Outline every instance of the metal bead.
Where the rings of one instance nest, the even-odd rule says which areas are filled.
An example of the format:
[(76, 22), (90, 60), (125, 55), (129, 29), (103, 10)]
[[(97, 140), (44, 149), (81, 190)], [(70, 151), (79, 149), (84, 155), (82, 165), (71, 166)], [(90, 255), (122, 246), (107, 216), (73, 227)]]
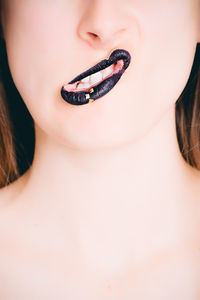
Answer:
[(92, 88), (88, 91), (91, 93), (95, 92), (94, 91), (94, 89)]
[(90, 99), (90, 95), (89, 94), (85, 94), (86, 99)]
[(94, 102), (94, 100), (92, 99), (90, 99), (89, 102), (90, 103)]

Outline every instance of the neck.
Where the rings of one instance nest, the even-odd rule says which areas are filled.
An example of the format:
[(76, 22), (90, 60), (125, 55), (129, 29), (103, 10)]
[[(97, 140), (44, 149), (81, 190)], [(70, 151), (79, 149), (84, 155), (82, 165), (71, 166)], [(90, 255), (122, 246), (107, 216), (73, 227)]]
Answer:
[(175, 122), (175, 107), (171, 107), (165, 114), (159, 122), (153, 126), (149, 132), (141, 138), (129, 144), (113, 149), (90, 151), (76, 151), (60, 144), (44, 133), (41, 129), (36, 126), (36, 141), (34, 158), (33, 163), (29, 171), (29, 175), (23, 192), (31, 191), (31, 197), (37, 199), (45, 205), (49, 200), (61, 203), (65, 203), (71, 201), (75, 201), (79, 203), (91, 199), (100, 200), (102, 204), (113, 203), (120, 198), (124, 203), (124, 199), (140, 197), (148, 199), (152, 199), (155, 197), (163, 197), (167, 193), (171, 195), (181, 192), (183, 184), (188, 182), (188, 176), (196, 172), (184, 160), (179, 149), (176, 135)]

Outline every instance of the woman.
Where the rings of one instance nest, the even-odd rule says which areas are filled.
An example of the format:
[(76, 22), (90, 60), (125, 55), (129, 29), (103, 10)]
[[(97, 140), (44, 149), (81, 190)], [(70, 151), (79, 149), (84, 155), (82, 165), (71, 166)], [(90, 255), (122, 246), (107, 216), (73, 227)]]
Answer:
[[(194, 0), (133, 0), (79, 0), (75, 1), (3, 0), (1, 4), (2, 40), (2, 49), (1, 146), (0, 237), (1, 243), (0, 266), (0, 299), (138, 299), (200, 300), (199, 258), (200, 234), (200, 213), (199, 86), (200, 0)], [(84, 83), (82, 74), (91, 75), (89, 70), (95, 66), (101, 74), (105, 62), (109, 71), (124, 69), (122, 75), (111, 89), (113, 77), (107, 86), (87, 81), (88, 87), (78, 85)], [(31, 161), (31, 150), (34, 146), (34, 155)], [(6, 56), (8, 63), (7, 70), (5, 66)]]

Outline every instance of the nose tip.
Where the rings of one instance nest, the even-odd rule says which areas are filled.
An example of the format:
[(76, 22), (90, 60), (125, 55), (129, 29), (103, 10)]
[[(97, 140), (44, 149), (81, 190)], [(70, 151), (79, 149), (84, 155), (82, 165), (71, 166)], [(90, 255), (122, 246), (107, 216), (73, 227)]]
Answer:
[(84, 41), (94, 48), (115, 48), (119, 44), (121, 44), (123, 38), (125, 37), (127, 28), (125, 22), (125, 16), (123, 16), (117, 8), (113, 9), (112, 3), (106, 0), (96, 1), (94, 0), (91, 5), (89, 10), (86, 9), (85, 14), (83, 14), (80, 22), (78, 28), (79, 37)]
[(120, 37), (126, 29), (121, 29), (116, 32), (111, 32), (113, 33), (106, 32), (108, 33), (101, 31), (103, 32), (96, 33), (98, 32), (87, 32), (86, 35), (86, 40), (87, 38), (91, 43), (96, 44), (94, 43), (101, 44), (105, 45), (112, 42), (113, 43), (116, 39), (119, 43), (120, 39)]
[(89, 31), (82, 34), (82, 39), (88, 43), (88, 44), (94, 48), (100, 48), (105, 49), (116, 48), (118, 47), (116, 46), (122, 42), (123, 34), (126, 30), (127, 29), (122, 29), (114, 33), (105, 32), (105, 33), (102, 31), (97, 33), (97, 30)]

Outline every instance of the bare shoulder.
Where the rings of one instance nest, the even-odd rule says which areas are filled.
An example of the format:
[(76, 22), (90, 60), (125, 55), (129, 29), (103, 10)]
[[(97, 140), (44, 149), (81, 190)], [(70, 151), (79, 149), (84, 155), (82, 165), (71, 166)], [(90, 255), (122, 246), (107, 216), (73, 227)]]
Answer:
[(12, 201), (15, 190), (16, 183), (14, 182), (13, 182), (8, 185), (0, 189), (0, 232), (1, 252), (1, 256), (2, 254), (2, 253), (7, 244), (7, 242), (9, 239), (9, 234), (8, 234), (10, 229), (13, 225), (13, 223), (12, 218), (9, 217), (10, 209), (10, 204)]
[[(0, 189), (0, 241), (3, 246), (4, 244), (4, 248), (6, 247), (7, 243), (10, 243), (10, 241), (13, 241), (13, 235), (15, 235), (17, 230), (19, 221), (18, 217), (22, 211), (21, 211), (18, 199), (19, 194), (20, 195), (25, 183), (26, 173), (25, 173), (8, 185)], [(2, 251), (2, 247), (1, 245), (1, 247), (1, 251)]]
[(15, 188), (14, 188), (16, 184), (15, 183), (15, 182), (12, 183), (0, 189), (0, 208), (5, 206), (9, 201), (11, 199), (14, 192)]
[(200, 220), (200, 170), (198, 170), (194, 168), (191, 177), (191, 182), (193, 182), (191, 190), (191, 196), (188, 200), (192, 202), (195, 208)]
[(11, 204), (11, 202), (15, 200), (22, 190), (24, 186), (29, 174), (29, 170), (22, 175), (14, 181), (8, 185), (0, 189), (0, 212), (1, 214), (1, 210), (8, 205), (10, 204)]
[(0, 189), (0, 238), (2, 241), (2, 232), (3, 234), (3, 235), (7, 232), (8, 226), (12, 226), (14, 221), (12, 217), (11, 219), (10, 217), (12, 214), (12, 205), (14, 202), (15, 196), (17, 192), (18, 184), (18, 180), (17, 180)]

